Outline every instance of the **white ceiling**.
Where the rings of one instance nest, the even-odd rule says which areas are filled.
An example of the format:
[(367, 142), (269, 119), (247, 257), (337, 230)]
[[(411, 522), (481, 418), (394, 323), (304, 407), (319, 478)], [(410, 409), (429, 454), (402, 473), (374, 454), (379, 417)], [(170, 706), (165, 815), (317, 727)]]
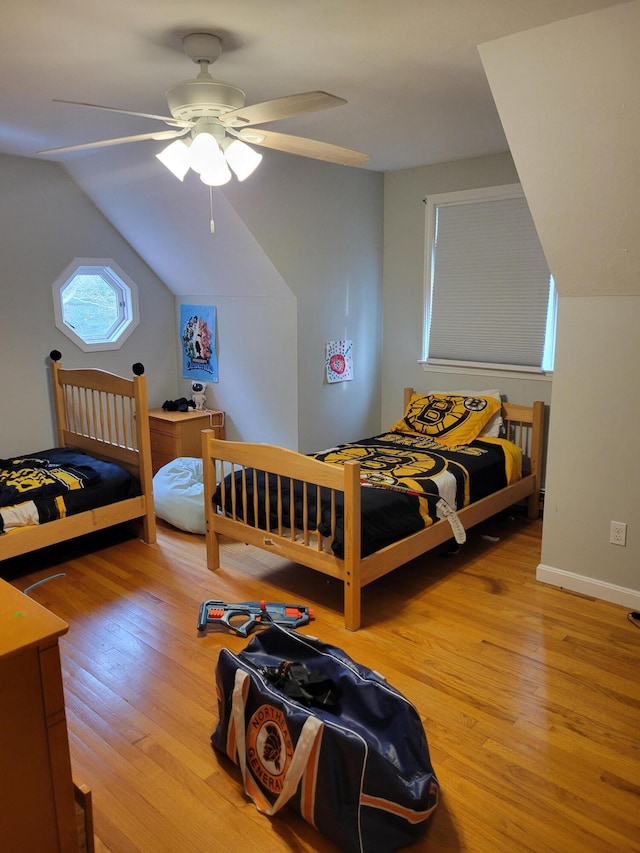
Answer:
[[(191, 31), (212, 31), (222, 36), (224, 52), (211, 70), (214, 77), (245, 89), (248, 104), (318, 88), (348, 99), (347, 106), (279, 122), (272, 129), (335, 143), (371, 153), (367, 168), (381, 172), (506, 151), (507, 145), (476, 46), (503, 36), (619, 3), (615, 0), (319, 0), (108, 0), (2, 0), (2, 25), (0, 31), (0, 152), (33, 157), (38, 149), (164, 129), (157, 122), (52, 102), (54, 97), (167, 115), (165, 91), (177, 82), (195, 77), (199, 69), (182, 52), (181, 37)], [(75, 153), (53, 157), (63, 162), (99, 154)], [(120, 147), (152, 146), (158, 151), (162, 142), (140, 142)]]

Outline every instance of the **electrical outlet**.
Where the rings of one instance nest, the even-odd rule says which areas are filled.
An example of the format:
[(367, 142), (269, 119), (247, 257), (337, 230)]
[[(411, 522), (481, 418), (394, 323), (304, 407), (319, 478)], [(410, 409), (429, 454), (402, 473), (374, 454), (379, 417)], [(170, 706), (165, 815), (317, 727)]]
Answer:
[(622, 546), (626, 546), (626, 530), (627, 526), (625, 522), (611, 521), (610, 526), (610, 543)]

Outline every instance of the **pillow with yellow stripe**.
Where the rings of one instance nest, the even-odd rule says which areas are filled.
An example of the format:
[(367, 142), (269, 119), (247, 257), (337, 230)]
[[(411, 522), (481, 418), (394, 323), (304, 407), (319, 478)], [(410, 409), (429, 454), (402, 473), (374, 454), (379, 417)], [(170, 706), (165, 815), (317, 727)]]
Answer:
[(413, 432), (428, 436), (447, 446), (468, 444), (478, 437), (488, 422), (500, 408), (500, 401), (490, 396), (469, 396), (454, 394), (433, 393), (428, 395), (420, 394), (413, 394), (402, 419), (392, 426), (390, 431)]

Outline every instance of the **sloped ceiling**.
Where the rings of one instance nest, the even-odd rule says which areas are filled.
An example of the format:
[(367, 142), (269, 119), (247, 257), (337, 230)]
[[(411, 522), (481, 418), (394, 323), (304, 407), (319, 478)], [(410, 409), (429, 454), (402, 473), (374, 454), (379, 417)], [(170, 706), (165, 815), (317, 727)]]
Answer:
[[(526, 3), (509, 0), (347, 0), (221, 0), (214, 4), (200, 0), (141, 0), (135, 4), (125, 0), (4, 0), (0, 33), (0, 152), (33, 158), (40, 149), (163, 129), (160, 122), (53, 102), (56, 97), (166, 116), (166, 90), (178, 82), (195, 77), (198, 70), (181, 49), (184, 33), (208, 30), (221, 36), (224, 52), (212, 68), (213, 76), (244, 89), (248, 104), (303, 91), (322, 89), (347, 99), (345, 106), (279, 122), (273, 129), (351, 147), (372, 154), (364, 169), (381, 172), (507, 151), (508, 146), (476, 45), (561, 19), (616, 5), (612, 0), (538, 0)], [(174, 292), (194, 293), (190, 284), (181, 281), (197, 278), (197, 269), (187, 258), (217, 256), (222, 249), (210, 242), (208, 192), (192, 174), (180, 185), (153, 156), (164, 144), (146, 141), (88, 152), (46, 156), (58, 160)], [(255, 192), (254, 176), (240, 188), (218, 190), (216, 234), (229, 234), (238, 224), (228, 200)], [(177, 274), (168, 255), (151, 259), (143, 238), (145, 228), (153, 231), (156, 240), (182, 241), (183, 276)], [(260, 169), (274, 169), (285, 180), (290, 159), (304, 159), (268, 151)]]
[(561, 296), (640, 295), (638, 232), (640, 221), (640, 91), (637, 83), (640, 78), (640, 2), (635, 1), (597, 13), (587, 14), (570, 21), (560, 22), (480, 46), (480, 51), (508, 136), (511, 150), (550, 268)]

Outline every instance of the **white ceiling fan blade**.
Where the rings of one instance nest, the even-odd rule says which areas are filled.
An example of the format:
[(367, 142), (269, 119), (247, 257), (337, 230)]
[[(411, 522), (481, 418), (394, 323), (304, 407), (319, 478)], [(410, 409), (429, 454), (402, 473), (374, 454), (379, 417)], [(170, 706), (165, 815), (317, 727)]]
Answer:
[(244, 142), (311, 158), (342, 165), (359, 166), (367, 162), (371, 155), (333, 144), (285, 134), (267, 131), (246, 129), (238, 132), (238, 137)]
[(283, 97), (255, 104), (225, 113), (219, 116), (219, 120), (226, 126), (235, 127), (245, 127), (279, 120), (310, 112), (336, 107), (345, 104), (346, 100), (322, 91), (313, 91)]
[(74, 151), (82, 151), (123, 144), (132, 142), (148, 140), (170, 140), (184, 135), (188, 129), (182, 130), (155, 131), (156, 132), (102, 140), (93, 142), (55, 148), (45, 149), (35, 153), (40, 154), (63, 153)]
[(107, 106), (83, 102), (79, 102), (60, 99), (53, 99), (54, 102), (74, 105), (86, 107), (139, 117), (162, 121), (171, 126), (187, 128), (194, 126), (192, 121), (176, 119), (170, 116), (164, 116), (139, 112)]

